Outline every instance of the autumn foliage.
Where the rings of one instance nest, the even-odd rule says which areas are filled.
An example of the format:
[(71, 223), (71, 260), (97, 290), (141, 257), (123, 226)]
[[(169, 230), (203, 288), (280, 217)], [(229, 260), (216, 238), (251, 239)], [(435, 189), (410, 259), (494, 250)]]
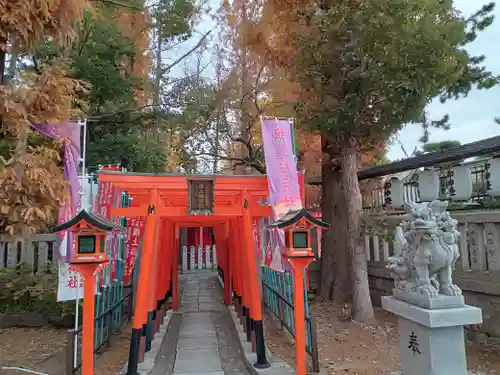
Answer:
[[(15, 234), (38, 231), (55, 219), (60, 206), (67, 195), (61, 164), (60, 151), (61, 143), (49, 143), (37, 140), (41, 137), (31, 133), (29, 144), (21, 160), (15, 160), (12, 154), (6, 157), (0, 155), (0, 185), (2, 189), (0, 193), (0, 227), (11, 234)], [(45, 123), (54, 124), (67, 122), (75, 115), (74, 104), (77, 100), (77, 94), (86, 88), (83, 84), (68, 77), (65, 63), (61, 63), (45, 68), (41, 74), (27, 74), (22, 77), (22, 85), (15, 87), (0, 87), (0, 116), (2, 120), (2, 134), (18, 140), (22, 132), (30, 132), (30, 124)], [(16, 167), (18, 163), (22, 164), (24, 172), (20, 175)]]
[[(0, 88), (0, 109), (2, 144), (2, 153), (0, 159), (0, 228), (12, 234), (37, 231), (41, 229), (54, 220), (61, 202), (64, 198), (65, 185), (62, 173), (59, 146), (39, 140), (31, 130), (31, 124), (42, 123), (58, 124), (69, 121), (73, 117), (78, 92), (84, 89), (83, 84), (69, 77), (66, 63), (59, 61), (52, 65), (43, 67), (41, 72), (23, 72), (17, 77), (15, 85), (5, 80), (6, 54), (12, 52), (15, 60), (21, 53), (29, 53), (48, 37), (55, 45), (66, 45), (76, 36), (76, 26), (86, 10), (90, 9), (90, 2), (83, 0), (0, 0), (0, 77), (3, 84)], [(11, 60), (9, 65), (14, 75), (16, 61)]]
[[(260, 146), (260, 124), (258, 120), (259, 115), (283, 117), (295, 117), (294, 104), (300, 100), (312, 103), (318, 100), (310, 91), (303, 89), (300, 85), (288, 72), (289, 64), (296, 52), (296, 48), (291, 42), (297, 35), (310, 33), (310, 29), (302, 21), (301, 14), (314, 5), (310, 0), (256, 0), (249, 2), (235, 0), (222, 2), (233, 47), (237, 50), (239, 59), (235, 59), (234, 65), (240, 73), (244, 68), (253, 78), (251, 90), (247, 89), (243, 92), (250, 91), (261, 93), (267, 99), (259, 101), (259, 106), (251, 106), (250, 117), (254, 118), (254, 123), (250, 128), (254, 148)], [(321, 176), (321, 162), (323, 158), (332, 159), (331, 163), (336, 163), (334, 155), (322, 155), (320, 133), (310, 130), (307, 121), (295, 119), (296, 141), (298, 160), (298, 169), (304, 171), (306, 178)], [(358, 147), (359, 166), (363, 167), (372, 164), (385, 150), (385, 142), (361, 141)], [(306, 186), (306, 199), (309, 207), (319, 207), (321, 194), (318, 187)], [(265, 73), (259, 71), (260, 75), (266, 77), (264, 86), (255, 84), (255, 66), (261, 67)], [(233, 145), (237, 150), (242, 148), (241, 142)], [(241, 60), (242, 52), (245, 52), (245, 58)], [(240, 66), (243, 62), (247, 66)]]
[(0, 39), (5, 47), (10, 43), (16, 45), (17, 48), (29, 49), (33, 47), (41, 40), (45, 37), (50, 36), (55, 42), (62, 43), (66, 43), (75, 37), (75, 22), (81, 19), (84, 11), (90, 8), (90, 2), (86, 0), (0, 0)]

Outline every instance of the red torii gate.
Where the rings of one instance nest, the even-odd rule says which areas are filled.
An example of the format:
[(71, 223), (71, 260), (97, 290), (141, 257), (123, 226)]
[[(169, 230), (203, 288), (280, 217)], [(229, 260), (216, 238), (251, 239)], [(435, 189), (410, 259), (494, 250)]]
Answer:
[(231, 303), (233, 291), (243, 307), (244, 313), (251, 318), (256, 347), (257, 360), (256, 367), (264, 368), (269, 366), (265, 350), (257, 261), (254, 248), (253, 231), (253, 221), (273, 215), (272, 208), (262, 203), (269, 194), (266, 175), (252, 176), (193, 176), (169, 174), (148, 174), (99, 171), (100, 183), (111, 183), (114, 189), (125, 191), (133, 197), (131, 208), (111, 208), (111, 216), (134, 217), (147, 217), (139, 273), (127, 375), (136, 375), (138, 363), (142, 360), (145, 349), (148, 318), (151, 323), (152, 336), (158, 331), (160, 322), (165, 315), (167, 295), (171, 294), (173, 309), (177, 310), (179, 306), (178, 280), (179, 266), (179, 232), (182, 227), (211, 226), (215, 228), (216, 247), (218, 262), (224, 273), (224, 298), (226, 305)]

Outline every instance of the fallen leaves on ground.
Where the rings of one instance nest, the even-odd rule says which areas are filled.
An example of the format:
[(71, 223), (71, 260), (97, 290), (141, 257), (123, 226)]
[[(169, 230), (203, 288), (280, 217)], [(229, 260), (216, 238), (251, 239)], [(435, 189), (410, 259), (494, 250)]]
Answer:
[[(397, 320), (395, 316), (376, 308), (376, 325), (365, 325), (341, 318), (341, 311), (330, 303), (317, 303), (313, 301), (310, 306), (311, 313), (316, 317), (318, 345), (321, 369), (322, 373), (334, 375), (342, 374), (349, 375), (380, 375), (401, 369), (399, 361), (399, 338), (397, 328)], [(286, 336), (290, 336), (271, 315), (266, 314), (266, 340), (271, 351), (295, 368), (295, 346)], [(500, 374), (500, 353), (489, 348), (467, 342), (467, 348), (468, 366), (470, 370), (481, 372), (490, 375)]]
[(131, 325), (127, 324), (122, 328), (120, 332), (114, 335), (111, 347), (104, 350), (96, 359), (94, 373), (94, 375), (118, 375), (124, 364), (128, 358), (131, 332)]
[[(0, 330), (0, 367), (23, 367), (34, 370), (42, 369), (49, 374), (59, 374), (65, 371), (67, 331), (58, 329), (45, 328), (13, 328)], [(127, 324), (118, 332), (114, 334), (111, 347), (102, 349), (96, 357), (94, 371), (94, 375), (118, 375), (128, 357), (131, 329), (131, 325)], [(51, 368), (55, 365), (47, 366), (47, 361), (56, 355), (57, 368)], [(18, 371), (0, 371), (1, 375), (20, 375)]]
[(8, 366), (11, 367), (22, 367), (32, 368), (51, 357), (55, 353), (64, 349), (66, 345), (66, 330), (50, 328), (10, 328), (8, 329), (0, 329), (0, 367)]

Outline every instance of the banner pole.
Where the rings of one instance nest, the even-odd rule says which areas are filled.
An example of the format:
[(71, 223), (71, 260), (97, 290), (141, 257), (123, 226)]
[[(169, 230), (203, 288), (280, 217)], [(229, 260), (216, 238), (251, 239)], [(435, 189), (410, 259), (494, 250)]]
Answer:
[(294, 129), (294, 118), (289, 118), (291, 129), (292, 147), (293, 152), (295, 160), (297, 159), (296, 156), (296, 141)]
[[(86, 168), (86, 152), (87, 130), (87, 118), (82, 121), (78, 121), (78, 124), (83, 127), (83, 140), (81, 150), (81, 156), (80, 160), (82, 164), (81, 174), (80, 189), (79, 193), (80, 195), (80, 211), (84, 209), (84, 185), (86, 174), (85, 170)], [(79, 319), (80, 287), (81, 277), (79, 272), (75, 272), (77, 280), (76, 290), (75, 309), (75, 324), (74, 347), (74, 363), (77, 364), (78, 358), (78, 333)]]

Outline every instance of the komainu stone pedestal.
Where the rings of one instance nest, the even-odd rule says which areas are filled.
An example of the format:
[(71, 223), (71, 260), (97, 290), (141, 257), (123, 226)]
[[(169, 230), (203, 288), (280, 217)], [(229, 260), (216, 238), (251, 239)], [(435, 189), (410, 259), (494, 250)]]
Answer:
[(467, 365), (465, 349), (464, 329), (465, 325), (482, 323), (482, 309), (466, 305), (462, 307), (433, 309), (429, 309), (412, 304), (393, 297), (382, 297), (382, 308), (398, 316), (398, 325), (400, 340), (400, 359), (402, 366), (402, 372), (393, 374), (410, 375), (467, 375)]

